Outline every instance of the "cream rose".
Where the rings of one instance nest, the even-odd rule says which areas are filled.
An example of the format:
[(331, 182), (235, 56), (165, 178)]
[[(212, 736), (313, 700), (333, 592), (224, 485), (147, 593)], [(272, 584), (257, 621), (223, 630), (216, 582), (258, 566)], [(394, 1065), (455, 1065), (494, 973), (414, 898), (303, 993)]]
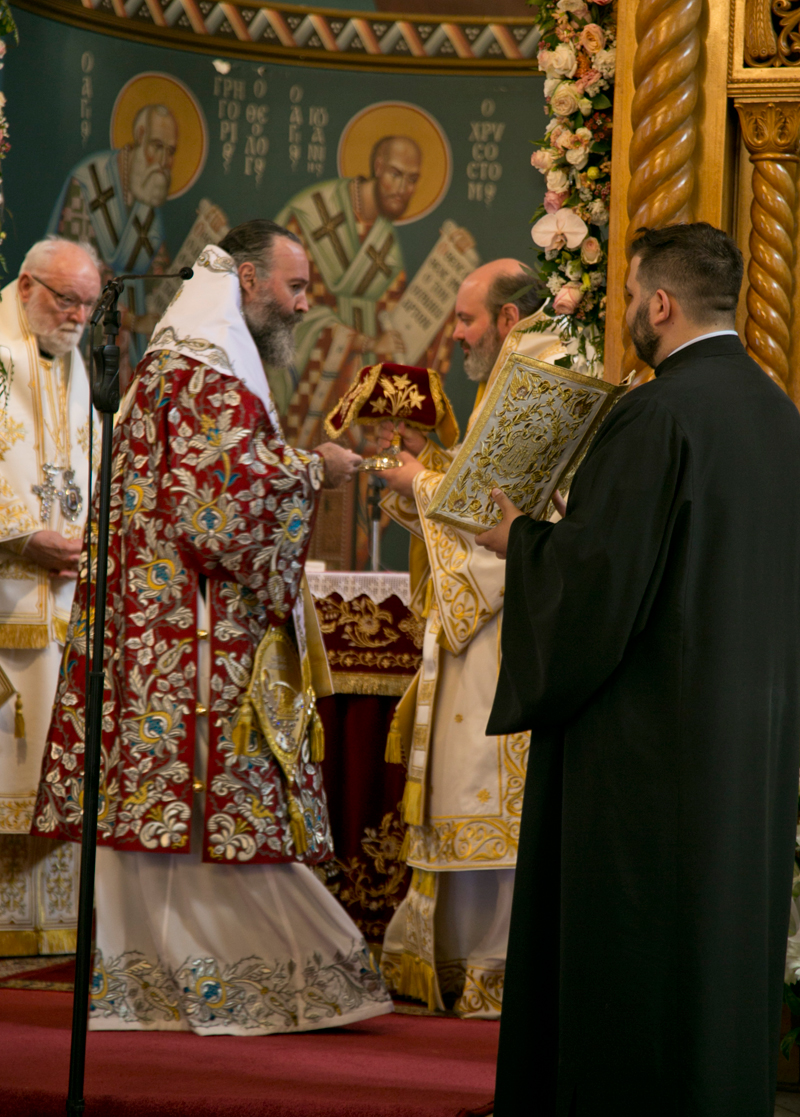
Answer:
[(588, 162), (589, 158), (589, 154), (588, 149), (580, 145), (572, 148), (566, 152), (566, 159), (569, 164), (578, 170), (582, 170)]
[(550, 102), (551, 109), (555, 115), (562, 117), (569, 117), (578, 111), (579, 95), (573, 83), (566, 81), (560, 83), (553, 95)]
[(580, 283), (571, 281), (565, 284), (554, 298), (553, 305), (553, 312), (559, 315), (571, 315), (576, 311), (584, 295), (584, 288)]
[(602, 257), (602, 248), (598, 239), (588, 235), (581, 246), (581, 259), (583, 263), (589, 266), (597, 264)]
[(561, 169), (555, 169), (548, 172), (546, 179), (546, 186), (548, 191), (563, 192), (567, 190), (569, 185), (569, 179), (567, 174)]
[(605, 47), (606, 38), (604, 32), (600, 26), (595, 23), (585, 24), (579, 39), (580, 46), (590, 54), (594, 54)]
[(540, 149), (532, 153), (531, 158), (531, 165), (536, 169), (542, 173), (546, 173), (550, 171), (554, 163), (554, 156), (552, 152), (547, 149)]
[(577, 58), (574, 48), (567, 43), (560, 43), (553, 51), (545, 50), (539, 52), (538, 59), (539, 68), (545, 71), (547, 77), (562, 77), (571, 78), (577, 70)]

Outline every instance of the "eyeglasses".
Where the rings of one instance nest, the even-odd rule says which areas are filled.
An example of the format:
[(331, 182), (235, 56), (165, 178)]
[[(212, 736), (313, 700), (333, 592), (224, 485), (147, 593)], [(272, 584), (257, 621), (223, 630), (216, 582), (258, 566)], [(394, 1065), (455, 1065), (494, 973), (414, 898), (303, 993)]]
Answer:
[(30, 273), (28, 273), (33, 280), (44, 287), (54, 296), (54, 300), (58, 308), (63, 311), (68, 312), (80, 308), (82, 308), (89, 312), (93, 310), (96, 304), (96, 300), (84, 301), (74, 296), (65, 295), (57, 291), (42, 280)]

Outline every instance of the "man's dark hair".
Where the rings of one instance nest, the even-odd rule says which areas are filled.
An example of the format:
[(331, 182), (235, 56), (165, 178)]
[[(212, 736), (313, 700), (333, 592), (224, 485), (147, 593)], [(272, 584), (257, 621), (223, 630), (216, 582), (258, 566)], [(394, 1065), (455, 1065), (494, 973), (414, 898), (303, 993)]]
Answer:
[(531, 276), (521, 270), (517, 272), (502, 274), (496, 277), (488, 288), (485, 305), (495, 324), (503, 306), (510, 303), (518, 308), (521, 318), (527, 317), (540, 308), (544, 301), (536, 289), (536, 285)]
[(246, 262), (252, 262), (259, 271), (269, 271), (274, 240), (278, 237), (284, 237), (302, 246), (302, 242), (298, 236), (284, 227), (268, 219), (254, 219), (231, 229), (218, 246), (233, 257), (237, 267)]
[(743, 257), (732, 238), (722, 231), (705, 222), (672, 225), (658, 229), (640, 228), (631, 246), (631, 258), (639, 257), (638, 282), (649, 295), (661, 288), (677, 299), (688, 318), (699, 325), (735, 315), (743, 276)]

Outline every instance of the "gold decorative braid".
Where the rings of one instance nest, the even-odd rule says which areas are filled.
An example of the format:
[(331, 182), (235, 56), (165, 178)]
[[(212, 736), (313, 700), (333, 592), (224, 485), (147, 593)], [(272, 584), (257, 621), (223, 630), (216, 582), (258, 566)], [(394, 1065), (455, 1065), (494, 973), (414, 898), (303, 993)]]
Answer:
[(751, 257), (748, 268), (747, 311), (745, 334), (747, 351), (784, 390), (788, 390), (795, 229), (796, 181), (796, 165), (800, 159), (800, 104), (792, 101), (751, 102), (736, 103), (744, 139), (753, 165), (750, 246)]
[[(695, 179), (693, 157), (697, 133), (694, 111), (699, 91), (698, 66), (701, 42), (698, 25), (703, 9), (703, 0), (639, 0), (636, 21), (637, 48), (633, 68), (634, 95), (631, 108), (633, 134), (629, 156), (631, 175), (627, 197), (628, 227), (626, 237), (627, 253), (639, 227), (661, 227), (692, 219), (691, 205)], [(641, 383), (652, 375), (638, 359), (626, 332), (622, 372), (622, 380), (634, 372), (633, 385)]]
[(383, 673), (350, 673), (331, 671), (336, 694), (351, 694), (397, 696), (402, 696), (406, 691), (413, 676), (409, 674), (401, 675), (390, 675)]

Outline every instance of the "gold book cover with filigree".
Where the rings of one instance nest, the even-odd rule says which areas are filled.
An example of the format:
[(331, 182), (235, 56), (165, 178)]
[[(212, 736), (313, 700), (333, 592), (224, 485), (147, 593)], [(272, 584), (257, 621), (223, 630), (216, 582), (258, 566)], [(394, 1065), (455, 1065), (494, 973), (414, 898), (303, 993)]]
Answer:
[(546, 511), (553, 491), (569, 480), (606, 414), (626, 389), (515, 353), (510, 354), (487, 393), (479, 414), (438, 489), (425, 515), (429, 518), (475, 534), (484, 531), (498, 523), (500, 514), (490, 495), (493, 487), (500, 487), (517, 507), (533, 518), (540, 518)]

